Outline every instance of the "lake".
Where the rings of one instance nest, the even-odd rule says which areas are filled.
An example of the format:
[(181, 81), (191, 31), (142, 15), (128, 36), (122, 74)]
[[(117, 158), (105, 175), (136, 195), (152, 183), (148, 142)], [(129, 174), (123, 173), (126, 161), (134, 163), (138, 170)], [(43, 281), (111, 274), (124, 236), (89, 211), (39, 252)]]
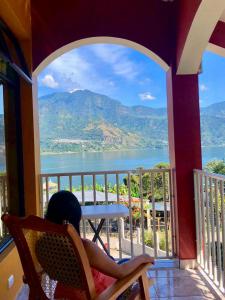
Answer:
[[(156, 163), (163, 162), (169, 162), (168, 148), (162, 149), (147, 149), (133, 150), (125, 151), (125, 150), (106, 152), (87, 152), (79, 153), (53, 154), (49, 154), (41, 155), (41, 172), (44, 173), (79, 172), (94, 171), (121, 170), (125, 170), (134, 169), (139, 167), (148, 168), (152, 168)], [(215, 159), (220, 159), (220, 160), (225, 158), (225, 147), (205, 147), (203, 150), (203, 165), (209, 161)]]
[[(75, 153), (53, 154), (49, 154), (41, 155), (41, 173), (46, 173), (78, 172), (94, 171), (123, 170), (135, 169), (139, 167), (148, 168), (153, 167), (156, 163), (163, 162), (169, 162), (168, 149), (164, 148), (165, 149), (147, 149), (133, 150), (125, 151), (125, 150), (106, 152), (91, 152)], [(203, 150), (203, 165), (209, 161), (215, 159), (225, 159), (225, 147), (205, 147)], [(0, 154), (0, 172), (5, 170), (5, 158)]]

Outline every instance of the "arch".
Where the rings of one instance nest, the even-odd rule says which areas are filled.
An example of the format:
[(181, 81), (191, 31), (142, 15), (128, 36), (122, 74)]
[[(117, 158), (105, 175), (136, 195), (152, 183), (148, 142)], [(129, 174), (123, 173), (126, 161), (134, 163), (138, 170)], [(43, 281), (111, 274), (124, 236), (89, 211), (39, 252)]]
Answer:
[(202, 55), (207, 45), (211, 35), (225, 7), (225, 3), (224, 0), (218, 0), (214, 1), (208, 0), (202, 0), (200, 5), (195, 15), (193, 20), (184, 45), (180, 59), (178, 63), (177, 72), (178, 75), (190, 74), (194, 74), (198, 73), (199, 68), (201, 61)]
[(211, 43), (210, 42), (206, 48), (206, 50), (210, 51), (214, 53), (223, 57), (225, 57), (225, 48), (222, 47)]
[(37, 76), (41, 71), (55, 59), (61, 55), (75, 48), (82, 46), (93, 44), (114, 44), (126, 46), (134, 49), (144, 54), (157, 63), (166, 71), (168, 71), (169, 67), (169, 65), (161, 58), (156, 54), (147, 48), (135, 42), (126, 39), (101, 36), (103, 37), (95, 37), (87, 38), (75, 41), (64, 46), (58, 49), (51, 54), (42, 61), (39, 65), (33, 72), (33, 76)]

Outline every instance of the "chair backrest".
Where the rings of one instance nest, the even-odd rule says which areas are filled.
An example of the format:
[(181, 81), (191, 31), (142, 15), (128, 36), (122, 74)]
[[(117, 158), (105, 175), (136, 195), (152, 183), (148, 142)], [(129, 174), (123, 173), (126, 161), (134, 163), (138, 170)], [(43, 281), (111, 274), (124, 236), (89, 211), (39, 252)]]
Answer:
[(35, 216), (31, 216), (24, 218), (20, 218), (6, 214), (1, 217), (3, 221), (7, 226), (13, 238), (18, 250), (23, 268), (26, 280), (30, 288), (30, 299), (40, 299), (46, 300), (52, 298), (43, 288), (42, 280), (44, 276), (48, 275), (50, 279), (56, 281), (73, 288), (78, 288), (85, 292), (86, 299), (93, 299), (96, 294), (93, 278), (89, 262), (81, 239), (73, 226), (69, 224), (61, 225), (54, 224), (41, 218)]

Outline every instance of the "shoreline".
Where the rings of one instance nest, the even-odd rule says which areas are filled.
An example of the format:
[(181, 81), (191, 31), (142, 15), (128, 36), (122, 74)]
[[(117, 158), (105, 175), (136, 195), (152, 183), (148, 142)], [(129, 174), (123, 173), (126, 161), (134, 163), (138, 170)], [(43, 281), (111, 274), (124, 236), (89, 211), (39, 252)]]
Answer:
[[(97, 151), (99, 150), (85, 151), (76, 151), (58, 152), (41, 152), (40, 154), (41, 156), (54, 155), (72, 154), (79, 154), (94, 153), (119, 152), (127, 152), (141, 150), (150, 150), (165, 149), (167, 148), (168, 150), (168, 146), (159, 146), (161, 147), (156, 147), (148, 148), (150, 147), (145, 148), (141, 148), (123, 149), (115, 149), (105, 150)], [(220, 145), (202, 146), (202, 149), (209, 148), (207, 149), (214, 148), (225, 148), (225, 143), (224, 145)]]
[(77, 151), (59, 152), (41, 152), (40, 154), (41, 156), (50, 155), (54, 155), (71, 154), (79, 154), (94, 153), (117, 152), (127, 152), (141, 150), (150, 150), (165, 149), (169, 147), (167, 146), (161, 146), (163, 147), (141, 148), (123, 149), (115, 149), (100, 151), (96, 150), (90, 151)]

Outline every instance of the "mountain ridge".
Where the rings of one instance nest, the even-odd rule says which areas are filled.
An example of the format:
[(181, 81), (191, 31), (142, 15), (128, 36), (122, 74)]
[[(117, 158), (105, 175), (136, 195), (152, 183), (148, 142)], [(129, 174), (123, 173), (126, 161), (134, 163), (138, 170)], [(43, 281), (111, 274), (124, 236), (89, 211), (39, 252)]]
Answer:
[[(168, 145), (167, 120), (167, 108), (154, 108), (140, 105), (130, 106), (123, 105), (120, 101), (111, 98), (105, 95), (92, 92), (88, 90), (79, 90), (72, 93), (63, 92), (42, 96), (39, 100), (39, 109), (41, 150), (44, 152), (68, 152), (91, 151), (98, 151), (141, 148), (156, 148)], [(225, 138), (225, 101), (218, 104), (213, 104), (201, 109), (201, 128), (203, 145), (207, 146), (214, 145), (222, 145)]]

